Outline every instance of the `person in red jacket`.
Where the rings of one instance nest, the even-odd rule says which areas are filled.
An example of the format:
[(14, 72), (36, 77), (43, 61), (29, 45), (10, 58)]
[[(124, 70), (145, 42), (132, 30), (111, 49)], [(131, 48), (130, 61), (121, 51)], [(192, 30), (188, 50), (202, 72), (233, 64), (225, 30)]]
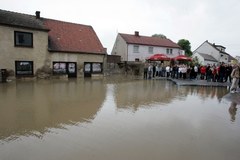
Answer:
[(201, 79), (205, 79), (206, 71), (206, 66), (202, 66), (200, 69)]

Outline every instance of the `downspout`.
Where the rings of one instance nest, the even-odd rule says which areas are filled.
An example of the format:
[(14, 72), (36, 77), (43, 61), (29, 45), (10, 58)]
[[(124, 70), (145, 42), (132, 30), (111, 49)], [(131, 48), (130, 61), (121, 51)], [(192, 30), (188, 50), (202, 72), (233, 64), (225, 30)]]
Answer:
[(127, 44), (127, 62), (128, 60), (128, 42)]
[(103, 75), (106, 76), (107, 72), (106, 74), (107, 70), (107, 54), (108, 56), (107, 52), (107, 48), (103, 48), (105, 49), (105, 53), (103, 57)]

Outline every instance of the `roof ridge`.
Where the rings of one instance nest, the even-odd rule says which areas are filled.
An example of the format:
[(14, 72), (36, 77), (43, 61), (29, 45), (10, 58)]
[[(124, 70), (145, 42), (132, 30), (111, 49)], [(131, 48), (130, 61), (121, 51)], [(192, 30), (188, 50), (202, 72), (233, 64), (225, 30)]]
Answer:
[(153, 46), (169, 47), (174, 48), (181, 48), (178, 44), (172, 41), (171, 39), (167, 38), (156, 37), (140, 35), (139, 36), (134, 34), (118, 33), (127, 43), (132, 44), (148, 45)]
[(35, 17), (35, 15), (31, 15), (31, 14), (24, 13), (13, 11), (0, 9), (0, 11), (9, 12), (11, 13), (24, 15), (29, 16)]
[[(156, 37), (143, 35), (139, 35), (139, 37), (153, 38), (158, 38), (165, 39), (169, 40), (173, 42), (172, 40), (168, 38)], [(118, 33), (123, 35), (136, 36), (134, 34), (120, 33)], [(175, 42), (174, 41), (174, 43), (175, 43)]]
[[(49, 20), (61, 22), (66, 23), (79, 25), (92, 27), (93, 26), (89, 25), (77, 23), (67, 21), (61, 20), (50, 18), (40, 17), (40, 20)], [(0, 9), (0, 11), (7, 12), (20, 15), (30, 16), (34, 18), (37, 16), (33, 14), (22, 13), (20, 12), (6, 10)]]

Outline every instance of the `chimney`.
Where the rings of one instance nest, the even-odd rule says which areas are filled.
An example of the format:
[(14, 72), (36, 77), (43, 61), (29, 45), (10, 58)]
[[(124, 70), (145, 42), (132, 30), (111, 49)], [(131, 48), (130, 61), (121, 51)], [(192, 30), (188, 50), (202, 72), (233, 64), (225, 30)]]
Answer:
[(135, 31), (135, 36), (139, 36), (139, 31)]
[(35, 13), (36, 17), (36, 19), (40, 19), (40, 11), (36, 11)]

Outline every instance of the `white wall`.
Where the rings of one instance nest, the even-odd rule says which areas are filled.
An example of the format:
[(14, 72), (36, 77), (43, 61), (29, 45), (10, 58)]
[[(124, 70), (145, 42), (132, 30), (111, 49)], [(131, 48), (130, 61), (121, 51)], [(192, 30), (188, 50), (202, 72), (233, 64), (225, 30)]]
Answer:
[(196, 52), (193, 53), (193, 58), (197, 57), (198, 58), (198, 62), (202, 65), (205, 65), (204, 58)]
[(168, 49), (172, 49), (172, 54), (167, 54), (167, 49), (166, 47), (162, 47), (150, 46), (153, 47), (153, 53), (149, 53), (149, 46), (139, 45), (138, 44), (139, 48), (139, 53), (134, 53), (133, 50), (134, 46), (133, 44), (129, 44), (128, 47), (128, 61), (135, 61), (136, 57), (137, 58), (141, 61), (145, 61), (146, 59), (147, 58), (155, 54), (165, 54), (170, 57), (170, 58), (175, 57), (182, 53), (182, 51), (180, 49), (176, 48), (170, 48)]
[(201, 55), (196, 52), (194, 52), (193, 57), (197, 57), (200, 64), (203, 65), (209, 65), (207, 64), (213, 65), (213, 64), (217, 65), (219, 63), (216, 62), (205, 60), (204, 59)]

